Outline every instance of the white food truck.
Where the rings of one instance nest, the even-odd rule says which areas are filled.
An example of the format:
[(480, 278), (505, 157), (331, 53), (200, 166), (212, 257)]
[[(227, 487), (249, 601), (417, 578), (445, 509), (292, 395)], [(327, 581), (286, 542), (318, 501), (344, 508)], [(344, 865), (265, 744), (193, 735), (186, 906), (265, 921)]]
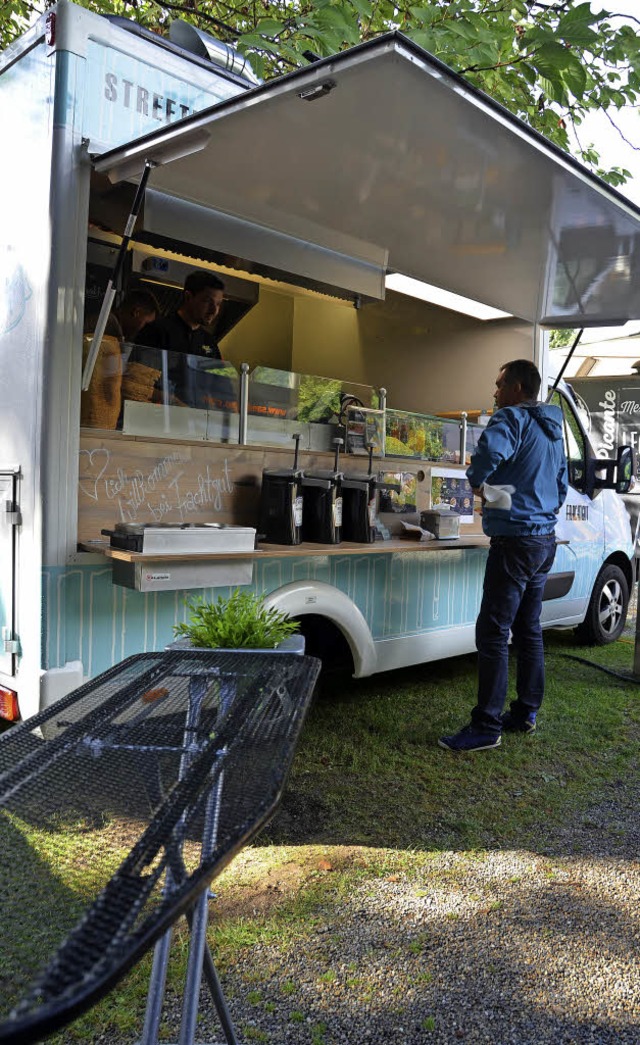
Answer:
[[(548, 381), (547, 327), (604, 324), (640, 317), (640, 212), (631, 203), (402, 35), (392, 33), (262, 85), (233, 51), (177, 21), (165, 40), (121, 18), (98, 16), (63, 0), (0, 56), (0, 115), (7, 145), (0, 168), (0, 504), (0, 707), (4, 718), (24, 718), (132, 653), (165, 647), (185, 613), (186, 595), (216, 596), (244, 584), (300, 620), (308, 650), (361, 676), (471, 651), (487, 548), (463, 472), (479, 430), (472, 422), (491, 406), (496, 371), (508, 358), (532, 358)], [(603, 643), (620, 635), (632, 581), (632, 535), (621, 499), (622, 461), (596, 459), (568, 392), (562, 385), (553, 394), (563, 411), (572, 485), (560, 518), (556, 561), (545, 592), (544, 626), (582, 626), (586, 636)], [(214, 271), (225, 282), (226, 300), (215, 334), (226, 364), (184, 362), (196, 393), (181, 400), (169, 382), (171, 352), (159, 353), (153, 366), (117, 341), (119, 416), (101, 424), (99, 412), (84, 409), (108, 339), (88, 336), (88, 317), (133, 287), (153, 289), (163, 311), (178, 307), (184, 275), (197, 269)], [(375, 446), (371, 533), (365, 541), (330, 536), (288, 544), (259, 539), (262, 472), (292, 472), (293, 436), (300, 437), (299, 470), (321, 488), (329, 473), (363, 484), (370, 431)], [(459, 538), (406, 541), (404, 524), (445, 499), (461, 509)], [(332, 453), (336, 436), (347, 438), (346, 453), (337, 466)], [(457, 296), (431, 304), (433, 287)]]

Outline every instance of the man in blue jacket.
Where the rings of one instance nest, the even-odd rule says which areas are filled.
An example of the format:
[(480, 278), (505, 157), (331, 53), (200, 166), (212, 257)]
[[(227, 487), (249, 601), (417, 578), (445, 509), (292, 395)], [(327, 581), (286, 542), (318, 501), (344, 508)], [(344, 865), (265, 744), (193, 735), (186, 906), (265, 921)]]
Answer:
[[(478, 701), (471, 714), (471, 723), (455, 734), (440, 738), (439, 745), (453, 751), (475, 751), (499, 747), (503, 730), (530, 733), (536, 729), (536, 716), (544, 695), (544, 654), (540, 619), (543, 589), (555, 555), (555, 529), (558, 513), (567, 495), (567, 467), (563, 443), (561, 408), (537, 402), (541, 381), (537, 368), (529, 360), (515, 360), (501, 366), (496, 382), (495, 401), (496, 409), (481, 437), (466, 474), (475, 493), (483, 498), (483, 530), (491, 539), (485, 574), (482, 603), (476, 624), (476, 644), (478, 651)], [(508, 644), (510, 630), (517, 655), (516, 699), (504, 713), (508, 676)]]

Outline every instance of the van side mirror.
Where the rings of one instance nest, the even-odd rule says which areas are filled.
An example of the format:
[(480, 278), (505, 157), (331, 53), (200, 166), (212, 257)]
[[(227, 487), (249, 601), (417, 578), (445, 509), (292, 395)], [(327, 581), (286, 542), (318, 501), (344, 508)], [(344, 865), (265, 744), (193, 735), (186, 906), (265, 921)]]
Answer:
[(617, 457), (613, 459), (592, 458), (588, 460), (587, 469), (587, 492), (590, 497), (596, 489), (612, 489), (619, 493), (628, 493), (635, 473), (635, 455), (632, 447), (627, 444), (618, 448)]
[(626, 445), (619, 447), (616, 462), (616, 481), (615, 490), (619, 493), (628, 493), (635, 473), (635, 467), (634, 452), (631, 446)]

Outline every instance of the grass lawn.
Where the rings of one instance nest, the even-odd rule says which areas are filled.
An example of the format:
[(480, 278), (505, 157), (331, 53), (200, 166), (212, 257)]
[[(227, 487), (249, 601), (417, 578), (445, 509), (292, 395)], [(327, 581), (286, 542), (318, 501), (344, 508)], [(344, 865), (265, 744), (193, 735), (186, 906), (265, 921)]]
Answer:
[[(629, 676), (633, 657), (633, 640), (627, 636), (609, 648), (577, 648), (569, 632), (546, 632), (547, 694), (535, 736), (506, 735), (499, 750), (459, 756), (436, 747), (437, 737), (466, 723), (475, 696), (475, 657), (467, 656), (342, 684), (314, 703), (304, 730), (282, 806), (255, 844), (239, 856), (214, 886), (220, 895), (210, 930), (220, 968), (234, 964), (258, 939), (302, 946), (315, 934), (326, 903), (334, 904), (369, 877), (421, 874), (440, 850), (460, 855), (454, 871), (463, 882), (465, 863), (495, 849), (553, 852), (569, 823), (588, 821), (589, 810), (639, 777), (640, 685), (566, 657), (570, 653)], [(0, 989), (9, 990), (12, 965), (46, 952), (48, 939), (55, 938), (57, 909), (81, 908), (95, 875), (119, 863), (118, 824), (88, 825), (61, 823), (45, 832), (15, 820), (0, 822), (3, 833), (12, 835), (12, 845), (38, 846), (42, 875), (30, 884), (34, 894), (46, 888), (50, 897), (47, 925), (27, 902), (17, 905), (10, 896), (1, 898), (10, 918), (4, 923), (0, 970)], [(107, 999), (51, 1041), (63, 1043), (121, 1036), (133, 1042), (142, 1025), (150, 962), (148, 956)], [(179, 929), (169, 987), (178, 991), (186, 960), (185, 933)], [(275, 874), (280, 885), (269, 892)]]
[(568, 653), (630, 675), (633, 653), (632, 639), (624, 638), (612, 646), (598, 649), (575, 647), (568, 631), (546, 633), (547, 691), (537, 733), (532, 736), (505, 735), (500, 750), (460, 756), (437, 748), (437, 737), (465, 725), (476, 696), (475, 656), (466, 656), (351, 682), (330, 699), (324, 698), (313, 707), (295, 762), (284, 807), (266, 833), (273, 842), (299, 841), (391, 847), (405, 849), (450, 849), (541, 844), (541, 833), (561, 825), (569, 812), (589, 803), (601, 787), (623, 780), (637, 762), (635, 743), (640, 719), (640, 686), (567, 658)]

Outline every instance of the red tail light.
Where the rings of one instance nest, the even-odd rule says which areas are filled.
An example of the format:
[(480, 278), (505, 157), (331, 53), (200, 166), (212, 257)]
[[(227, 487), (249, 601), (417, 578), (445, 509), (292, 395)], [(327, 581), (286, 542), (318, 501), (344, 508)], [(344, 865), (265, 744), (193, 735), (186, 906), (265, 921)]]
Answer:
[(19, 719), (20, 715), (18, 703), (18, 697), (16, 692), (6, 687), (0, 686), (0, 718), (13, 722)]

